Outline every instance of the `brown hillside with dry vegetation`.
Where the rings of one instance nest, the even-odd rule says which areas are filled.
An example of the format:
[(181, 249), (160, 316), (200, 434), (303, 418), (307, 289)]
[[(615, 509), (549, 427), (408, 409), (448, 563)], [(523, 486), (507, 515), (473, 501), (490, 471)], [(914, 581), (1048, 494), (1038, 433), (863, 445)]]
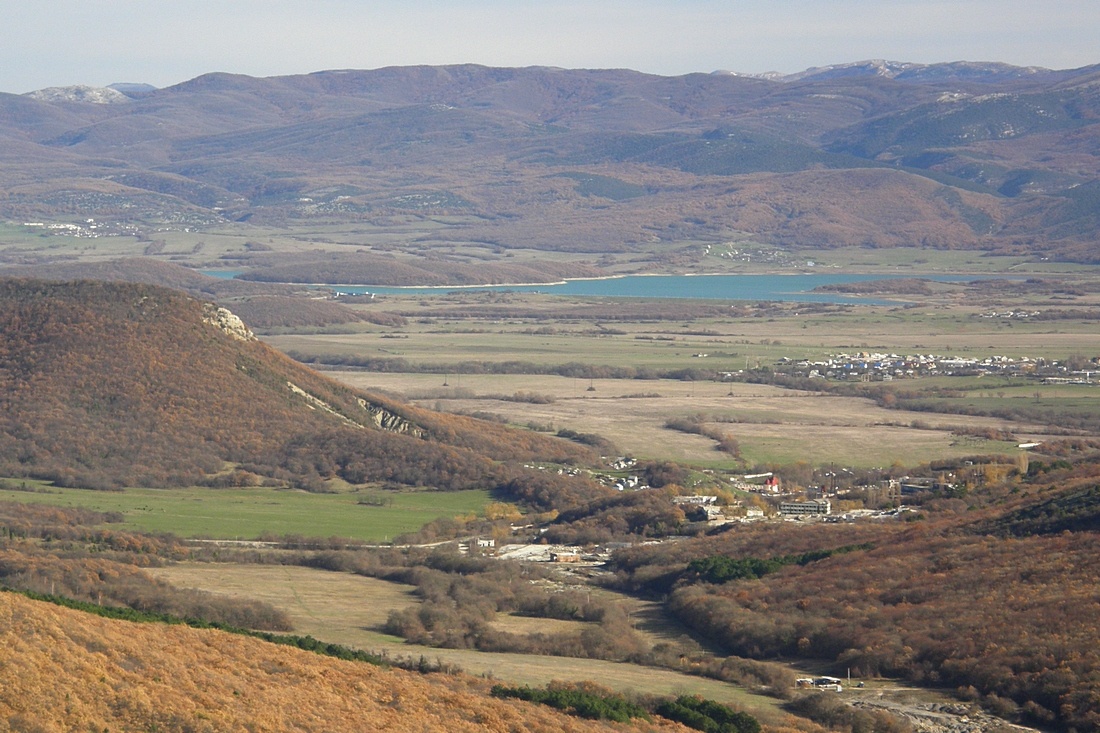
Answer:
[[(334, 659), (218, 631), (110, 620), (0, 592), (0, 729), (14, 731), (138, 730), (283, 732), (288, 731), (507, 731), (511, 732), (623, 730), (623, 726), (611, 726), (565, 716), (544, 706), (490, 698), (486, 681), (464, 676), (424, 675)], [(638, 721), (632, 730), (687, 730), (671, 724), (658, 726)]]
[(126, 485), (164, 486), (229, 480), (240, 485), (270, 480), (314, 489), (324, 479), (339, 477), (352, 483), (385, 482), (450, 489), (512, 486), (553, 495), (558, 484), (565, 494), (593, 492), (594, 486), (560, 477), (523, 482), (524, 470), (506, 464), (534, 460), (588, 462), (593, 454), (569, 442), (474, 420), (437, 414), (342, 386), (296, 363), (241, 331), (234, 331), (232, 315), (177, 292), (150, 285), (87, 282), (59, 283), (25, 280), (0, 280), (0, 474), (51, 479), (63, 485), (104, 488)]

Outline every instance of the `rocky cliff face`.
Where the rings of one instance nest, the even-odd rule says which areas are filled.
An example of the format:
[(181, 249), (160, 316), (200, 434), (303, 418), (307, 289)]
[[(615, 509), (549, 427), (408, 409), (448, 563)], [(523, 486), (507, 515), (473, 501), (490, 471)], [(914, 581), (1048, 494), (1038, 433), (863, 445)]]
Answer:
[(424, 437), (426, 432), (408, 420), (384, 408), (372, 404), (359, 397), (358, 403), (368, 414), (373, 424), (378, 428), (392, 432), (420, 437)]
[(241, 319), (226, 308), (208, 303), (204, 305), (203, 322), (213, 325), (232, 337), (242, 341), (251, 341), (256, 340), (255, 335), (244, 323)]
[[(425, 437), (428, 433), (410, 421), (383, 407), (375, 405), (361, 397), (356, 399), (367, 415), (366, 423), (384, 431), (421, 438)], [(304, 399), (311, 408), (321, 410), (341, 419), (347, 423), (360, 428), (366, 428), (367, 426), (337, 411), (330, 405), (291, 382), (287, 382), (287, 387), (295, 394)]]

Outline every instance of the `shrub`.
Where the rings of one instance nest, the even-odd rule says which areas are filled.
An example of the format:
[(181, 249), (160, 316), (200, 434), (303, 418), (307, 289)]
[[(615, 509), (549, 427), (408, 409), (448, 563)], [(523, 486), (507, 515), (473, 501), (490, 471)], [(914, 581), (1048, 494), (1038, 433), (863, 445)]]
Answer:
[(676, 700), (661, 702), (655, 709), (655, 713), (706, 733), (759, 733), (761, 728), (757, 719), (749, 714), (735, 710), (722, 704), (695, 696), (680, 696)]

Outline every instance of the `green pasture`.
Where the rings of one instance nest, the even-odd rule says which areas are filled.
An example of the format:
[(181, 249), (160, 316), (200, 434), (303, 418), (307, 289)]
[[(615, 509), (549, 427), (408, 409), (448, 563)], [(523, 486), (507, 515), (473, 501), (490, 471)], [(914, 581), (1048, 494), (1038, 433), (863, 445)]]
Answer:
[(0, 221), (0, 246), (5, 246), (14, 244), (23, 245), (27, 245), (32, 243), (41, 244), (45, 238), (37, 228), (31, 228), (25, 227), (20, 223)]
[(954, 250), (937, 250), (914, 248), (874, 248), (847, 247), (830, 249), (802, 249), (789, 253), (793, 257), (797, 257), (799, 262), (813, 261), (815, 270), (837, 269), (851, 271), (881, 272), (885, 274), (972, 273), (1009, 273), (1021, 269), (1029, 271), (1035, 264), (1022, 257), (988, 256), (978, 251)]
[(542, 366), (573, 362), (644, 369), (695, 369), (730, 371), (774, 364), (780, 359), (821, 359), (836, 353), (880, 352), (904, 354), (937, 354), (982, 358), (998, 356), (1062, 359), (1078, 353), (1089, 357), (1100, 354), (1100, 332), (1090, 320), (1035, 321), (982, 318), (980, 312), (1006, 306), (926, 307), (868, 306), (823, 312), (795, 304), (783, 305), (767, 317), (742, 317), (647, 321), (604, 321), (573, 316), (574, 308), (601, 300), (530, 294), (508, 296), (519, 317), (481, 317), (467, 315), (470, 307), (481, 303), (475, 294), (455, 296), (387, 296), (370, 309), (402, 313), (409, 318), (401, 327), (372, 326), (342, 327), (344, 332), (273, 334), (264, 339), (279, 349), (326, 357), (344, 356), (368, 359), (403, 359), (413, 366), (443, 367), (468, 362), (528, 362)]
[[(45, 486), (46, 493), (0, 490), (0, 500), (86, 508), (103, 512), (119, 512), (125, 517), (121, 527), (146, 532), (168, 532), (185, 538), (200, 537), (219, 539), (255, 539), (265, 534), (316, 537), (342, 537), (374, 542), (385, 542), (400, 534), (413, 531), (438, 518), (480, 512), (490, 499), (487, 491), (434, 492), (430, 491), (318, 494), (299, 491), (262, 488), (234, 489), (187, 488), (179, 489), (130, 488), (119, 492), (61, 489)], [(368, 498), (387, 500), (382, 506), (357, 503)]]
[[(716, 335), (698, 336), (664, 332), (656, 333), (633, 329), (626, 333), (599, 335), (572, 328), (552, 334), (532, 333), (539, 327), (528, 324), (512, 324), (471, 331), (450, 323), (431, 328), (414, 328), (366, 333), (273, 336), (265, 339), (280, 349), (324, 356), (346, 355), (361, 358), (404, 359), (415, 365), (443, 366), (469, 362), (525, 362), (545, 366), (576, 362), (617, 367), (660, 369), (690, 368), (728, 370), (743, 368), (745, 360), (733, 338)], [(771, 354), (782, 354), (777, 348)], [(694, 356), (705, 353), (707, 357)]]
[[(981, 387), (972, 387), (957, 396), (937, 396), (913, 400), (905, 404), (939, 412), (982, 414), (1010, 418), (1022, 422), (1032, 422), (1096, 430), (1100, 425), (1100, 384), (1014, 384), (1008, 380), (998, 383), (992, 380)], [(949, 382), (943, 386), (951, 389)]]

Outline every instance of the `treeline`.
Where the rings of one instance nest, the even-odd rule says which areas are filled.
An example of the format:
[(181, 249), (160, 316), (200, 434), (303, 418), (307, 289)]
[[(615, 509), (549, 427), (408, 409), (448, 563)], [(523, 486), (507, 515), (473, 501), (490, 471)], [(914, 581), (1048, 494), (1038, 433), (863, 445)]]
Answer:
[(841, 283), (821, 285), (814, 288), (814, 292), (835, 292), (840, 293), (926, 295), (933, 294), (928, 280), (920, 278), (897, 278), (893, 279), (872, 280), (850, 283)]
[(706, 415), (698, 414), (687, 417), (669, 418), (665, 423), (665, 428), (691, 434), (697, 434), (715, 441), (716, 449), (729, 454), (735, 458), (739, 458), (741, 454), (739, 443), (735, 437), (718, 428), (707, 425)]
[(250, 297), (234, 300), (230, 304), (231, 310), (253, 329), (265, 332), (272, 329), (305, 328), (363, 322), (389, 326), (404, 326), (408, 320), (401, 315), (373, 310), (361, 310), (353, 309), (332, 300), (319, 300), (312, 298), (267, 295)]
[(249, 258), (249, 270), (238, 276), (241, 280), (286, 283), (324, 283), (385, 286), (459, 286), (519, 283), (545, 283), (558, 281), (566, 277), (591, 277), (605, 274), (597, 268), (568, 262), (545, 262), (536, 267), (520, 264), (500, 262), (470, 263), (441, 258), (425, 258), (414, 261), (400, 260), (391, 255), (363, 252), (345, 253), (286, 255), (259, 254)]
[[(1058, 406), (1045, 405), (1041, 402), (1032, 402), (1028, 400), (1004, 400), (999, 407), (986, 407), (954, 401), (945, 397), (913, 396), (896, 396), (895, 392), (886, 390), (876, 398), (885, 406), (916, 412), (930, 412), (996, 418), (1008, 421), (1038, 424), (1049, 426), (1055, 434), (1071, 435), (1078, 431), (1095, 432), (1100, 429), (1100, 414), (1085, 412), (1070, 412)], [(947, 396), (963, 397), (961, 393)]]
[(584, 686), (553, 684), (544, 689), (532, 688), (527, 686), (513, 687), (494, 685), (491, 689), (491, 694), (496, 697), (518, 699), (550, 706), (581, 718), (608, 720), (625, 723), (634, 718), (651, 719), (648, 711), (640, 705), (629, 701), (623, 696), (608, 690), (598, 689), (591, 685)]
[(551, 375), (582, 379), (621, 379), (650, 380), (667, 379), (689, 381), (704, 381), (718, 379), (717, 370), (691, 368), (663, 369), (640, 367), (588, 364), (577, 362), (553, 365), (514, 360), (504, 361), (467, 361), (443, 364), (437, 363), (416, 363), (400, 357), (365, 357), (347, 354), (309, 354), (295, 350), (288, 350), (287, 355), (304, 364), (361, 369), (367, 371), (387, 373)]
[(649, 700), (647, 704), (632, 702), (619, 694), (589, 683), (581, 685), (564, 685), (552, 682), (544, 689), (493, 685), (492, 696), (499, 698), (514, 698), (544, 704), (583, 718), (595, 720), (610, 720), (625, 724), (633, 719), (652, 720), (651, 713), (707, 733), (760, 733), (760, 722), (750, 714), (729, 707), (721, 703), (695, 696), (681, 696), (672, 700)]
[[(610, 299), (600, 304), (580, 301), (556, 303), (552, 316), (556, 320), (568, 320), (607, 322), (683, 322), (696, 320), (737, 318), (780, 314), (784, 309), (782, 304), (771, 303), (716, 305), (703, 301), (680, 299), (656, 299), (650, 300)], [(415, 309), (407, 309), (399, 313), (409, 318), (429, 318), (483, 320), (493, 321), (502, 319), (544, 321), (549, 317), (544, 307), (531, 307), (529, 303), (504, 290), (488, 291), (466, 291), (435, 298), (430, 303), (418, 303)], [(799, 303), (799, 309), (803, 312), (822, 304)], [(822, 313), (839, 309), (825, 304)]]
[(1014, 422), (1045, 424), (1053, 434), (1074, 434), (1076, 430), (1094, 432), (1100, 429), (1100, 415), (1085, 411), (1068, 411), (1060, 405), (1052, 406), (1039, 401), (1007, 399), (998, 401), (996, 406), (981, 406), (964, 400), (969, 391), (988, 391), (991, 387), (984, 385), (952, 388), (941, 386), (924, 387), (902, 386), (895, 383), (864, 383), (833, 381), (787, 373), (763, 366), (738, 375), (737, 379), (751, 383), (766, 384), (805, 391), (862, 397), (875, 400), (880, 406), (889, 409), (994, 418)]
[(547, 705), (579, 717), (594, 719), (603, 719), (626, 723), (636, 718), (652, 721), (652, 713), (706, 733), (759, 733), (761, 726), (756, 718), (747, 713), (699, 696), (682, 695), (674, 699), (651, 699), (641, 702), (632, 702), (624, 696), (591, 683), (575, 684), (552, 683), (545, 688), (493, 686), (490, 693), (497, 697), (518, 699)]
[(654, 710), (657, 714), (706, 733), (759, 733), (761, 727), (758, 720), (749, 714), (701, 697), (684, 695), (673, 700), (665, 701), (657, 705)]

